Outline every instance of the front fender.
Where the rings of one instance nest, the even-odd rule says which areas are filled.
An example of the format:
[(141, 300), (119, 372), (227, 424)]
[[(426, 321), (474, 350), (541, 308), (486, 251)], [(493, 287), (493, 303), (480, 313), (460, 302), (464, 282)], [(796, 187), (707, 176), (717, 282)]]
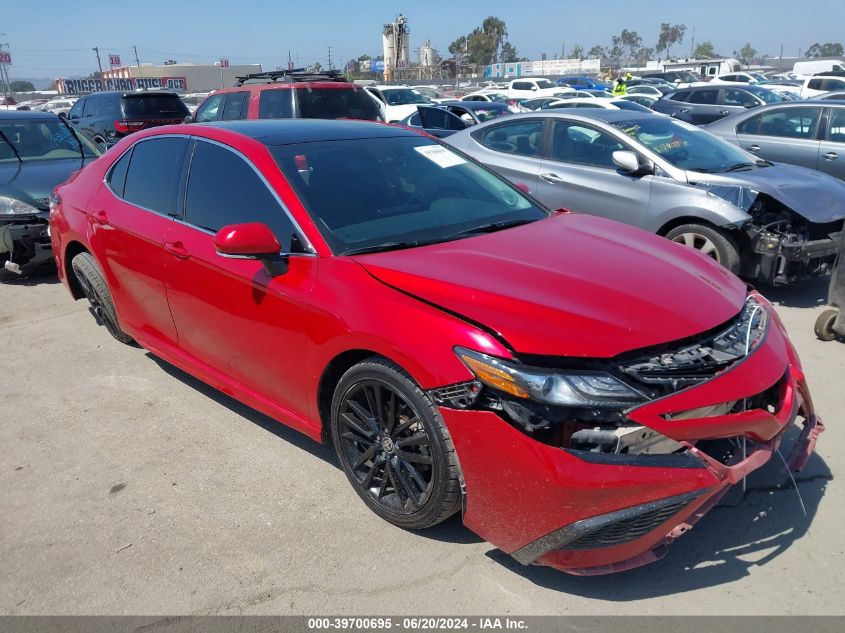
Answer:
[(647, 230), (658, 232), (672, 222), (680, 218), (695, 218), (718, 227), (728, 227), (743, 224), (751, 219), (747, 212), (704, 190), (688, 184), (668, 179), (655, 178), (653, 182)]

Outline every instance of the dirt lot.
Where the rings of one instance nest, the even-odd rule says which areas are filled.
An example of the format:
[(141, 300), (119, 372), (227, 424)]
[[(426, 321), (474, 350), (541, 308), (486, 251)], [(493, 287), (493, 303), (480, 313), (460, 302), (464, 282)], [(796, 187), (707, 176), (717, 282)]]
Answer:
[(845, 576), (843, 534), (845, 494), (834, 478), (844, 472), (845, 344), (817, 342), (811, 328), (826, 292), (826, 279), (795, 290), (771, 292), (801, 355), (819, 412), (827, 424), (816, 455), (798, 479), (807, 517), (780, 466), (773, 462), (749, 479), (747, 493), (735, 490), (658, 564), (616, 576), (578, 578), (541, 568), (524, 568), (464, 528), (457, 517), (425, 534), (408, 533), (381, 521), (362, 504), (346, 481), (331, 452), (209, 388), (142, 350), (117, 344), (53, 278), (0, 285), (0, 612), (7, 614), (410, 614), (845, 614), (841, 591)]

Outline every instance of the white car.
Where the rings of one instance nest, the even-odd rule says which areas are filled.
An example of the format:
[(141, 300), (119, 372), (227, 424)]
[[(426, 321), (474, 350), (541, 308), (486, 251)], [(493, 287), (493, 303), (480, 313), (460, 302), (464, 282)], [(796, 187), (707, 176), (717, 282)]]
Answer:
[(633, 101), (620, 98), (607, 99), (578, 97), (570, 99), (562, 99), (556, 102), (547, 105), (547, 109), (572, 108), (597, 108), (613, 110), (631, 110), (635, 111), (656, 113), (649, 109)]
[(543, 78), (520, 78), (510, 82), (507, 91), (507, 96), (511, 99), (527, 99), (539, 97), (551, 97), (575, 92), (575, 88), (558, 86), (547, 79)]
[(210, 93), (206, 92), (202, 92), (198, 93), (191, 93), (180, 95), (180, 98), (186, 106), (191, 114), (193, 115), (199, 105)]
[(815, 76), (804, 80), (801, 90), (800, 96), (805, 99), (817, 97), (827, 92), (838, 91), (845, 90), (845, 77), (841, 76)]
[(379, 103), (386, 122), (398, 122), (416, 112), (418, 105), (432, 105), (432, 100), (410, 87), (404, 86), (397, 86), (378, 85), (374, 86), (366, 86), (365, 90)]
[(454, 97), (448, 95), (441, 89), (435, 86), (414, 86), (412, 89), (421, 94), (429, 99), (434, 103), (440, 103), (447, 101), (454, 100)]
[(627, 88), (626, 94), (637, 95), (637, 94), (642, 95), (651, 96), (659, 99), (663, 96), (664, 92), (652, 85), (646, 84), (641, 84)]
[(479, 101), (500, 103), (507, 104), (510, 111), (514, 113), (526, 112), (528, 109), (521, 106), (517, 100), (509, 98), (506, 93), (498, 90), (494, 91), (485, 90), (468, 94), (460, 98), (461, 101)]
[(736, 83), (755, 84), (762, 81), (766, 81), (766, 77), (758, 73), (746, 72), (734, 72), (725, 74), (718, 75), (713, 78), (710, 83)]
[(68, 98), (63, 98), (53, 99), (37, 107), (40, 111), (51, 112), (58, 115), (61, 114), (67, 114), (79, 98), (75, 97), (70, 97)]

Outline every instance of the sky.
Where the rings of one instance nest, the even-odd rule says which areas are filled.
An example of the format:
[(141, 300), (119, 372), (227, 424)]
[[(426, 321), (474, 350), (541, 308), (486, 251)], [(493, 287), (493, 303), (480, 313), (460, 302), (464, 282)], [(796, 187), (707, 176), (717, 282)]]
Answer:
[(330, 46), (335, 67), (362, 54), (380, 55), (382, 25), (403, 12), (409, 22), (411, 51), (419, 48), (427, 38), (446, 57), (449, 43), (478, 26), (490, 14), (506, 21), (510, 41), (522, 56), (538, 60), (542, 52), (553, 58), (579, 44), (587, 50), (595, 44), (608, 45), (612, 36), (626, 29), (637, 31), (647, 47), (656, 43), (660, 22), (685, 23), (688, 28), (684, 43), (673, 50), (673, 55), (689, 54), (693, 27), (696, 42), (711, 41), (719, 53), (727, 56), (748, 42), (761, 53), (778, 55), (783, 44), (784, 56), (795, 56), (815, 42), (845, 41), (845, 0), (815, 0), (803, 6), (793, 0), (705, 0), (676, 0), (518, 1), (514, 0), (456, 1), (357, 2), (329, 0), (295, 2), (255, 0), (238, 3), (231, 0), (111, 2), (92, 0), (70, 3), (66, 0), (6, 0), (0, 14), (0, 41), (13, 56), (10, 77), (64, 77), (88, 74), (98, 68), (92, 47), (98, 46), (106, 68), (109, 53), (119, 54), (123, 64), (134, 63), (133, 44), (142, 63), (160, 63), (168, 58), (182, 62), (211, 63), (225, 57), (232, 63), (261, 63), (266, 70), (286, 65), (288, 53), (303, 66), (319, 61), (327, 67)]

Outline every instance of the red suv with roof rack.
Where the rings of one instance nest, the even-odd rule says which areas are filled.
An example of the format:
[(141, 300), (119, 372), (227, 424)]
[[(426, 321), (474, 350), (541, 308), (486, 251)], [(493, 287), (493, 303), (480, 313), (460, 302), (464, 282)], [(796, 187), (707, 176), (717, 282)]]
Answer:
[(379, 107), (363, 88), (346, 80), (337, 70), (320, 73), (309, 73), (301, 69), (257, 73), (238, 78), (236, 86), (219, 90), (212, 93), (200, 104), (192, 118), (194, 122), (206, 122), (222, 120), (295, 118), (383, 120)]

